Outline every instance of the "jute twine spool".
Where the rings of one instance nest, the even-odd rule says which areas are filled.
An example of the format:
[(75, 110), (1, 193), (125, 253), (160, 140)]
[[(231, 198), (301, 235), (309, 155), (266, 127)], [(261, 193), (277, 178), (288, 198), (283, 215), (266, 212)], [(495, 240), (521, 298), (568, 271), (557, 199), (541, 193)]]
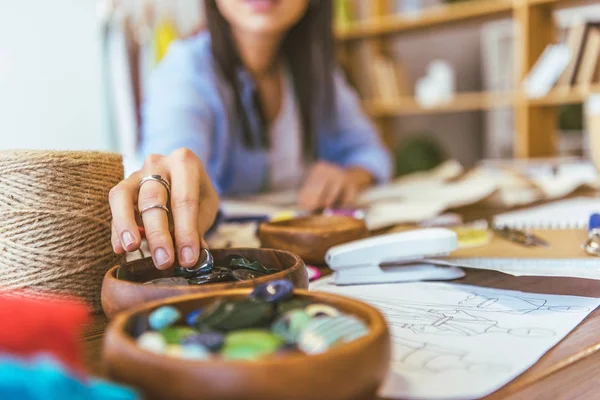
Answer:
[(54, 151), (0, 151), (0, 289), (26, 296), (37, 297), (53, 294), (64, 296), (75, 296), (87, 301), (94, 311), (101, 311), (100, 292), (103, 276), (106, 270), (123, 259), (111, 250), (111, 215), (108, 199), (109, 190), (122, 179), (124, 174), (121, 155), (100, 152)]

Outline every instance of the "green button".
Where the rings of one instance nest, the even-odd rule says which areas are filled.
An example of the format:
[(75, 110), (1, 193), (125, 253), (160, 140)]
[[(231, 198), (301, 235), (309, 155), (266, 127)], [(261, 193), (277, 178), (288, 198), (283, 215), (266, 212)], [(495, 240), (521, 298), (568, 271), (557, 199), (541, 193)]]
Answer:
[(198, 333), (195, 329), (185, 326), (178, 326), (176, 327), (170, 327), (162, 329), (160, 333), (168, 344), (178, 344), (182, 342), (185, 337)]
[(255, 360), (269, 355), (274, 353), (283, 345), (283, 341), (277, 336), (266, 330), (247, 329), (234, 332), (227, 335), (225, 339), (225, 344), (220, 354), (226, 359)]

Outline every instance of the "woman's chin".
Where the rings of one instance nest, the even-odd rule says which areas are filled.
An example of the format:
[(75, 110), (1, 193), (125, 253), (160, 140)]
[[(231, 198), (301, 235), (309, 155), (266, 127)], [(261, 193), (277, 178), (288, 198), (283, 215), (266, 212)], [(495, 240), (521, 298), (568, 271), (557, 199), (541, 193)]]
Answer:
[(283, 21), (277, 19), (270, 16), (254, 16), (245, 20), (243, 26), (237, 25), (238, 30), (248, 34), (259, 36), (268, 35), (278, 35), (287, 32), (291, 27)]

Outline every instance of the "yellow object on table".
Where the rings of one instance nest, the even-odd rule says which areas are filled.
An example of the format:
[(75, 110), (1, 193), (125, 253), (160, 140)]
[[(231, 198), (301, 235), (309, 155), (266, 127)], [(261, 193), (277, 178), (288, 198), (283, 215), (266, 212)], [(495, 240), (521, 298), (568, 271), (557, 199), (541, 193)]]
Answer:
[(449, 228), (457, 234), (458, 240), (458, 248), (467, 248), (478, 247), (486, 245), (491, 242), (491, 232), (487, 228), (483, 227), (461, 226), (457, 227)]
[(270, 219), (271, 222), (275, 222), (293, 219), (300, 216), (300, 213), (296, 211), (291, 210), (287, 211), (283, 211), (273, 214)]

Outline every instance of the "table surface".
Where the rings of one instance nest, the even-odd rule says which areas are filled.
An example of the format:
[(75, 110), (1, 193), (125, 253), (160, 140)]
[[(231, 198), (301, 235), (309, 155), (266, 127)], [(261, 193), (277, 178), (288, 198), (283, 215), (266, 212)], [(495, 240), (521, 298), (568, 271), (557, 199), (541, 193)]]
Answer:
[[(511, 399), (598, 399), (597, 388), (597, 377), (600, 372), (600, 309), (596, 309), (581, 324), (541, 358), (535, 365), (498, 391), (486, 397), (485, 400)], [(454, 282), (489, 287), (541, 293), (600, 297), (600, 281), (580, 279), (548, 277), (517, 277), (493, 271), (475, 270), (468, 269), (465, 277)], [(491, 244), (479, 248), (459, 250), (456, 256), (517, 257), (551, 257), (555, 258), (576, 257), (587, 257), (581, 250), (581, 244), (585, 237), (585, 231), (567, 230), (563, 231), (540, 231), (536, 232), (551, 243), (552, 249), (530, 249), (493, 237)], [(102, 341), (107, 322), (105, 315), (95, 315), (83, 337), (86, 365), (94, 375), (106, 377), (102, 361)], [(489, 216), (502, 210), (479, 207), (456, 209), (468, 220)]]

